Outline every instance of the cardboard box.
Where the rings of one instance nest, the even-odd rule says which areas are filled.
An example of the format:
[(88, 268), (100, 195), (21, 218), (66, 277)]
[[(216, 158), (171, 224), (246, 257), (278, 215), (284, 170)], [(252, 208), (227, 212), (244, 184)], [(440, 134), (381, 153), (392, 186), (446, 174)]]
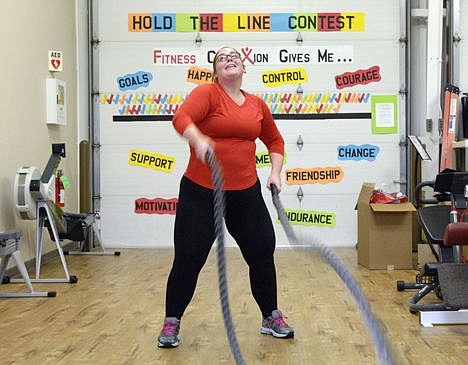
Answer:
[[(421, 243), (417, 245), (417, 268), (421, 273), (425, 270), (423, 270), (426, 263), (430, 263), (437, 262), (437, 260), (432, 251), (428, 243)], [(439, 246), (434, 244), (434, 248), (437, 254), (439, 254)]]
[(369, 203), (375, 184), (366, 182), (362, 185), (356, 206), (358, 217), (358, 263), (363, 266), (369, 269), (413, 269), (412, 241), (413, 237), (412, 230), (413, 224), (412, 224), (415, 208), (412, 203), (374, 204)]

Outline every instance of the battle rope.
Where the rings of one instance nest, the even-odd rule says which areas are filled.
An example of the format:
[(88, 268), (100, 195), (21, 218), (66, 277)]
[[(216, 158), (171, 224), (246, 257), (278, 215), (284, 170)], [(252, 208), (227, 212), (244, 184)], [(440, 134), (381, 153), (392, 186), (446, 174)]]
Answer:
[[(379, 364), (394, 364), (392, 356), (387, 346), (385, 339), (371, 310), (367, 300), (361, 291), (358, 285), (352, 276), (337, 256), (326, 246), (320, 243), (314, 242), (311, 246), (318, 251), (321, 256), (325, 258), (334, 269), (346, 285), (353, 296), (356, 302), (373, 341), (376, 354)], [(277, 211), (279, 219), (291, 244), (297, 244), (298, 240), (289, 222), (289, 220), (280, 200), (276, 186), (274, 184), (270, 185), (273, 203)]]
[[(223, 318), (231, 351), (235, 359), (237, 365), (244, 365), (246, 364), (243, 358), (237, 339), (231, 317), (228, 295), (226, 268), (223, 218), (224, 216), (224, 204), (223, 179), (222, 170), (218, 162), (212, 149), (209, 149), (206, 155), (207, 160), (211, 170), (211, 176), (214, 187), (213, 197), (214, 201), (214, 217), (215, 233), (217, 241), (217, 259), (220, 297)], [(347, 286), (354, 298), (356, 302), (373, 341), (376, 354), (379, 364), (386, 365), (394, 364), (391, 353), (388, 348), (385, 339), (371, 310), (368, 302), (353, 277), (339, 259), (327, 246), (314, 242), (312, 247), (316, 249), (322, 257), (326, 259)], [(286, 213), (279, 198), (278, 191), (275, 185), (270, 185), (273, 203), (277, 211), (279, 219), (291, 244), (297, 244), (298, 240), (290, 224)]]
[(224, 214), (224, 204), (223, 179), (222, 170), (218, 162), (212, 149), (209, 149), (206, 156), (211, 170), (211, 176), (214, 187), (213, 197), (214, 201), (214, 217), (215, 233), (217, 241), (217, 259), (218, 273), (219, 289), (222, 311), (223, 318), (231, 351), (235, 359), (237, 365), (245, 365), (237, 340), (231, 316), (228, 295), (226, 272), (224, 232), (223, 220)]

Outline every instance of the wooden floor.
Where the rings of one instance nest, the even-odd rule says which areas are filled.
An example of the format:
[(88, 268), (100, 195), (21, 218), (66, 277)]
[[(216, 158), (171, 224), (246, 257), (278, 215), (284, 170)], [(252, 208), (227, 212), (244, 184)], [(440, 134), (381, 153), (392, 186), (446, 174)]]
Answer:
[[(78, 277), (77, 284), (33, 284), (36, 291), (57, 291), (56, 298), (0, 298), (0, 364), (81, 364), (172, 364), (235, 364), (226, 335), (219, 302), (216, 260), (216, 251), (212, 252), (201, 274), (195, 295), (181, 323), (181, 345), (176, 349), (157, 349), (155, 340), (161, 328), (164, 312), (165, 285), (172, 258), (172, 249), (127, 249), (119, 256), (67, 256), (69, 273)], [(236, 248), (229, 248), (227, 252), (229, 290), (231, 311), (240, 347), (247, 364), (377, 364), (373, 346), (353, 299), (333, 269), (310, 249), (278, 248), (276, 256), (278, 277), (279, 305), (296, 331), (295, 339), (283, 340), (259, 334), (260, 314), (251, 296), (245, 264)], [(397, 364), (466, 364), (468, 357), (468, 325), (425, 327), (420, 326), (418, 316), (410, 313), (407, 305), (412, 292), (397, 292), (395, 283), (398, 279), (413, 281), (415, 270), (371, 271), (357, 265), (355, 249), (341, 248), (335, 251), (359, 283), (369, 301), (387, 339)], [(42, 266), (41, 273), (42, 278), (63, 277), (63, 270), (58, 259)], [(9, 284), (0, 286), (0, 291), (24, 291), (24, 284)]]

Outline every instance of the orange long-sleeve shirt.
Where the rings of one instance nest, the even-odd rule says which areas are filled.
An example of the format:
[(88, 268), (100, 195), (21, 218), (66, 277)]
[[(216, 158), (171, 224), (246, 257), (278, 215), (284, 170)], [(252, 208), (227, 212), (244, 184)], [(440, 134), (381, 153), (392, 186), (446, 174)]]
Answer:
[[(251, 186), (257, 181), (256, 158), (256, 139), (259, 138), (265, 145), (270, 153), (273, 152), (284, 155), (284, 141), (266, 104), (259, 98), (244, 91), (245, 102), (240, 106), (235, 103), (218, 83), (199, 85), (190, 94), (176, 113), (173, 119), (173, 126), (181, 136), (189, 124), (194, 123), (202, 133), (210, 137), (215, 142), (214, 151), (223, 169), (225, 190), (241, 190)], [(190, 146), (190, 158), (184, 176), (204, 187), (213, 188), (209, 166), (201, 162), (196, 156), (194, 149)]]

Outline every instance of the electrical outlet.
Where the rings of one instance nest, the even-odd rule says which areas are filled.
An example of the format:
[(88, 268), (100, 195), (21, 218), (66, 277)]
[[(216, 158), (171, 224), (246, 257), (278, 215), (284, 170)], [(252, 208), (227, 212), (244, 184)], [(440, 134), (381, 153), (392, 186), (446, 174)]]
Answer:
[(433, 124), (432, 119), (426, 119), (426, 131), (428, 132), (432, 132)]

